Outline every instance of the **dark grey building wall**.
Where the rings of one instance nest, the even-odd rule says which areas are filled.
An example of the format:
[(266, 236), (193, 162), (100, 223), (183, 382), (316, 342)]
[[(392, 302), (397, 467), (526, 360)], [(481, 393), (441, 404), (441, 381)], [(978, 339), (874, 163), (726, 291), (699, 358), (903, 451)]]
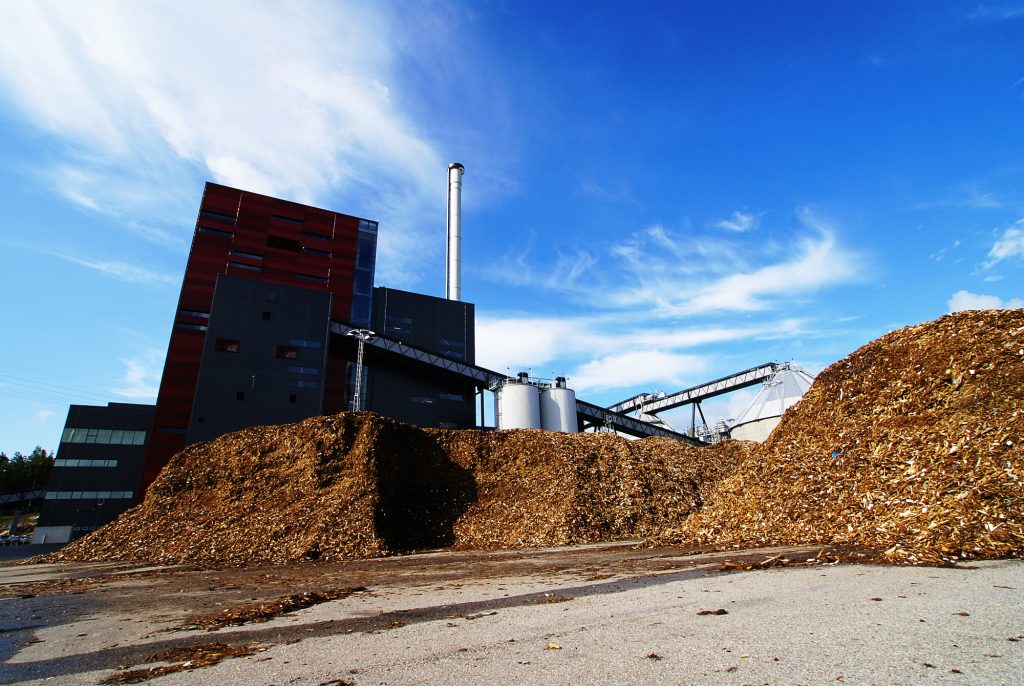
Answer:
[[(368, 356), (367, 408), (383, 415), (421, 426), (471, 428), (476, 424), (474, 386), (451, 380), (441, 374), (413, 366), (401, 360), (378, 354)], [(425, 350), (472, 364), (475, 362), (474, 309), (473, 304), (388, 288), (374, 288), (372, 330)]]
[(331, 301), (330, 293), (221, 275), (217, 279), (187, 437), (187, 444), (210, 440), (228, 432), (259, 425), (289, 423), (322, 414)]
[(132, 505), (136, 496), (155, 405), (110, 403), (106, 406), (71, 405), (61, 438), (37, 527), (71, 527), (71, 538), (75, 538), (111, 521)]

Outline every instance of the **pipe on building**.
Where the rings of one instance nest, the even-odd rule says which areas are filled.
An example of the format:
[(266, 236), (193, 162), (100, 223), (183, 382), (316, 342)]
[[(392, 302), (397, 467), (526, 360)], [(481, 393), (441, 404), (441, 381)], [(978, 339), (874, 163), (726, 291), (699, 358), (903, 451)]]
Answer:
[(447, 248), (446, 285), (446, 299), (460, 301), (461, 297), (461, 200), (462, 178), (464, 167), (461, 163), (454, 162), (449, 165), (448, 178)]

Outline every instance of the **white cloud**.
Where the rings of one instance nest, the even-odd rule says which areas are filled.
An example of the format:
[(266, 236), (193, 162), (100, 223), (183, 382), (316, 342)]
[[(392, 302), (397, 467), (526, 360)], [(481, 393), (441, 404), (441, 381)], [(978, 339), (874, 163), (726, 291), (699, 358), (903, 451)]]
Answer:
[[(652, 383), (666, 390), (674, 390), (684, 383), (701, 381), (684, 375), (704, 371), (708, 360), (685, 351), (705, 345), (742, 341), (767, 340), (798, 335), (803, 323), (797, 320), (782, 320), (758, 325), (730, 327), (699, 326), (687, 327), (662, 325), (638, 317), (600, 314), (576, 317), (480, 316), (476, 322), (476, 362), (482, 366), (497, 371), (515, 372), (529, 368), (536, 377), (565, 374), (571, 377), (571, 385), (578, 389), (617, 389)], [(623, 362), (625, 371), (611, 369), (619, 362)], [(636, 351), (645, 351), (639, 358)]]
[(751, 213), (739, 211), (735, 211), (730, 218), (717, 221), (714, 225), (714, 227), (730, 231), (742, 233), (747, 232), (757, 227), (759, 220), (759, 216)]
[[(144, 207), (159, 217), (169, 188), (187, 188), (193, 207), (197, 190), (195, 176), (298, 201), (333, 207), (383, 221), (389, 229), (381, 235), (379, 274), (396, 282), (407, 281), (410, 260), (421, 261), (426, 216), (443, 217), (443, 191), (436, 192), (446, 163), (407, 113), (395, 67), (399, 49), (394, 47), (388, 5), (325, 2), (289, 3), (226, 1), (214, 3), (184, 0), (171, 4), (94, 2), (3, 3), (0, 7), (0, 80), (29, 121), (67, 141), (67, 157), (59, 162), (55, 190), (86, 209), (133, 217)], [(132, 190), (129, 198), (120, 190), (126, 182)]]
[(54, 413), (50, 410), (46, 409), (42, 409), (40, 410), (36, 410), (35, 415), (35, 419), (37, 423), (44, 423), (52, 417)]
[[(663, 230), (648, 232), (641, 241), (635, 239), (619, 247), (615, 254), (625, 262), (629, 275), (621, 281), (630, 285), (605, 294), (607, 303), (619, 308), (649, 306), (662, 316), (677, 316), (734, 311), (748, 312), (769, 310), (784, 298), (790, 300), (808, 296), (824, 288), (854, 281), (862, 277), (863, 258), (839, 245), (834, 227), (806, 207), (797, 213), (807, 233), (786, 246), (748, 244), (746, 252), (717, 242), (710, 245), (671, 236)], [(681, 260), (688, 262), (698, 272), (688, 272), (677, 267)], [(759, 265), (749, 265), (739, 257), (744, 252)]]
[(155, 402), (163, 369), (165, 351), (161, 349), (149, 349), (131, 358), (125, 358), (120, 360), (125, 367), (122, 379), (118, 386), (106, 389), (117, 395), (130, 399), (151, 402)]
[(181, 282), (180, 274), (160, 273), (143, 266), (116, 261), (93, 260), (75, 256), (58, 253), (50, 253), (53, 255), (74, 264), (88, 268), (113, 278), (130, 283), (153, 284), (177, 284)]
[(975, 294), (965, 290), (960, 290), (953, 294), (947, 304), (950, 312), (956, 312), (965, 310), (988, 309), (1014, 309), (1024, 307), (1024, 299), (1014, 298), (1004, 301), (1000, 296), (981, 294)]
[(674, 353), (656, 350), (642, 350), (625, 352), (602, 357), (583, 364), (571, 374), (571, 386), (580, 392), (615, 389), (654, 384), (660, 387), (681, 388), (698, 383), (707, 366), (705, 359), (695, 355)]
[(1006, 228), (1001, 238), (995, 241), (989, 252), (985, 267), (989, 268), (1005, 260), (1024, 258), (1024, 219), (1020, 219), (1012, 226)]

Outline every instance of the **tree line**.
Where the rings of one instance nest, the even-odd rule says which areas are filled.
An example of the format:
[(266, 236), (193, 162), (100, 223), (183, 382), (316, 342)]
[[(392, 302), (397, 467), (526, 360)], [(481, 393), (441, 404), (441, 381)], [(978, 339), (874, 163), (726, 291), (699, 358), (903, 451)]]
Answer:
[(46, 487), (51, 473), (54, 461), (54, 455), (38, 445), (30, 454), (26, 455), (16, 451), (11, 457), (0, 451), (0, 493), (32, 490)]

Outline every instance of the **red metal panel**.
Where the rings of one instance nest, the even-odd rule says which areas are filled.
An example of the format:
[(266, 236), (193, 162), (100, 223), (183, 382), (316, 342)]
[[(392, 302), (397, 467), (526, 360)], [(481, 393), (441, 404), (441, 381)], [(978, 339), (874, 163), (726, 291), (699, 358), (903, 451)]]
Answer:
[[(359, 218), (210, 183), (205, 187), (174, 322), (201, 326), (203, 319), (179, 314), (183, 310), (210, 313), (217, 274), (223, 274), (332, 292), (332, 317), (346, 322), (350, 316)], [(206, 334), (201, 330), (173, 328), (159, 391), (140, 493), (148, 487), (173, 454), (184, 447)], [(344, 409), (347, 362), (343, 358), (330, 357), (325, 382), (325, 413)], [(295, 243), (295, 249), (283, 249), (267, 243), (272, 235)], [(261, 260), (230, 254), (232, 250), (263, 256)], [(328, 252), (329, 256), (301, 251), (303, 247)], [(257, 271), (230, 264), (260, 267)]]

